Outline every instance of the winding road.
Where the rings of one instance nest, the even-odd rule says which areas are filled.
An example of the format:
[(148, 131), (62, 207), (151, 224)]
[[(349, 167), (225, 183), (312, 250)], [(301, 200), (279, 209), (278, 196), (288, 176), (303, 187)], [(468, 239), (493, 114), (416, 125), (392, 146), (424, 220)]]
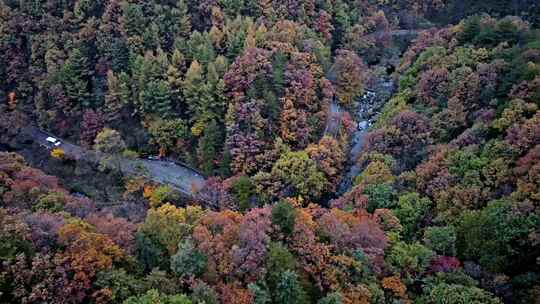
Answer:
[[(206, 181), (204, 177), (193, 169), (170, 161), (147, 160), (141, 159), (130, 159), (119, 157), (115, 157), (123, 174), (130, 175), (143, 176), (156, 183), (169, 185), (169, 186), (190, 198), (201, 201), (205, 199), (199, 193)], [(50, 149), (54, 147), (46, 141), (47, 137), (51, 136), (58, 139), (63, 143), (58, 147), (63, 150), (68, 157), (75, 160), (99, 161), (107, 156), (102, 153), (86, 149), (78, 145), (69, 142), (45, 131), (33, 126), (28, 126), (23, 131), (35, 142), (45, 148)]]

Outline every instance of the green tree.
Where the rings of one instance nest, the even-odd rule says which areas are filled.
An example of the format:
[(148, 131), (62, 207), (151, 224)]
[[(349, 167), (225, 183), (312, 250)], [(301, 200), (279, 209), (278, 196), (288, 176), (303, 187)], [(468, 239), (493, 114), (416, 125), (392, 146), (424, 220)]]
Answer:
[(253, 304), (270, 304), (271, 302), (271, 297), (269, 292), (267, 288), (263, 284), (255, 283), (250, 283), (249, 285), (248, 283), (248, 288), (253, 299)]
[(114, 269), (109, 271), (103, 271), (97, 274), (97, 279), (95, 285), (100, 288), (105, 288), (109, 289), (112, 293), (111, 301), (115, 303), (119, 303), (127, 299), (135, 294), (140, 294), (145, 288), (144, 283), (137, 278), (132, 275), (127, 273), (124, 269)]
[(42, 211), (55, 212), (59, 212), (63, 211), (66, 200), (66, 194), (62, 192), (55, 191), (51, 191), (50, 193), (44, 194), (40, 196), (32, 207), (32, 211)]
[(370, 184), (365, 186), (363, 193), (369, 197), (367, 209), (369, 212), (373, 212), (376, 209), (384, 208), (389, 209), (395, 207), (395, 192), (391, 185), (387, 183), (380, 183), (376, 184)]
[(299, 151), (297, 152), (289, 152), (282, 155), (276, 162), (271, 170), (271, 174), (281, 186), (283, 190), (290, 187), (293, 192), (288, 195), (299, 195), (315, 199), (319, 197), (328, 182), (324, 176), (324, 174), (318, 170), (317, 165), (308, 155), (305, 151)]
[(179, 38), (183, 39), (187, 39), (189, 36), (191, 32), (191, 22), (190, 15), (188, 11), (188, 6), (185, 0), (178, 0), (176, 4), (177, 10), (178, 8), (178, 13), (179, 19), (177, 23), (178, 29), (177, 33), (178, 31)]
[(532, 251), (532, 246), (529, 242), (528, 235), (540, 224), (540, 216), (533, 214), (521, 214), (517, 212), (512, 203), (506, 200), (497, 200), (489, 203), (487, 207), (480, 211), (465, 211), (460, 218), (456, 227), (457, 233), (457, 242), (458, 256), (464, 260), (475, 260), (488, 269), (495, 272), (501, 272), (507, 269), (512, 269), (512, 265), (519, 264), (523, 264), (527, 261), (533, 262), (528, 252)]
[(193, 207), (179, 208), (167, 203), (156, 209), (149, 209), (144, 222), (139, 228), (139, 232), (149, 238), (150, 242), (156, 244), (158, 248), (165, 250), (170, 256), (176, 253), (178, 244), (185, 238), (189, 236), (192, 232), (195, 221), (199, 219), (202, 214), (202, 209), (199, 207)]
[(224, 177), (228, 177), (231, 175), (231, 171), (230, 167), (231, 157), (230, 153), (228, 149), (224, 149), (219, 165), (218, 171), (220, 176), (226, 178)]
[(217, 70), (222, 69), (226, 67), (221, 66), (223, 63), (218, 62), (219, 59), (224, 57), (217, 57), (216, 62), (212, 62), (208, 65), (207, 74), (207, 85), (210, 91), (214, 93), (212, 95), (213, 99), (212, 102), (207, 105), (205, 111), (209, 113), (206, 115), (212, 118), (221, 125), (224, 123), (224, 120), (226, 109), (227, 104), (225, 88), (225, 84), (219, 73), (224, 73)]
[(170, 274), (166, 271), (155, 268), (148, 274), (144, 277), (144, 282), (147, 288), (154, 289), (161, 293), (168, 294), (179, 294), (182, 288), (178, 282), (178, 278)]
[(198, 155), (199, 159), (200, 167), (203, 173), (209, 176), (213, 175), (215, 167), (215, 162), (222, 148), (223, 144), (223, 138), (222, 129), (220, 129), (215, 121), (211, 120), (206, 127), (203, 132), (203, 136), (200, 138), (198, 146)]
[(91, 96), (89, 89), (89, 81), (92, 74), (91, 70), (90, 70), (87, 56), (79, 49), (75, 47), (70, 53), (62, 69), (61, 76), (61, 82), (63, 85), (66, 95), (72, 104), (71, 107), (75, 113), (81, 110), (81, 107), (89, 107), (92, 105)]
[(140, 55), (135, 56), (131, 64), (133, 88), (134, 102), (137, 111), (140, 115), (151, 114), (158, 114), (168, 116), (173, 113), (166, 112), (172, 110), (171, 97), (171, 89), (166, 79), (166, 73), (170, 64), (166, 53), (160, 49), (155, 52), (149, 51), (144, 54), (144, 56)]
[(131, 85), (132, 85), (132, 80), (129, 75), (125, 72), (120, 72), (119, 77), (118, 75), (119, 87), (119, 97), (122, 104), (127, 106), (129, 105), (133, 106), (133, 101)]
[(121, 153), (126, 147), (126, 146), (119, 132), (115, 130), (107, 128), (104, 128), (96, 137), (94, 141), (94, 149), (100, 152), (113, 155), (117, 155)]
[(185, 99), (190, 115), (190, 123), (193, 125), (192, 132), (195, 136), (199, 136), (202, 132), (209, 118), (208, 110), (213, 100), (210, 89), (205, 82), (203, 76), (203, 71), (202, 67), (197, 60), (194, 60), (186, 73), (183, 85), (183, 91)]
[(191, 294), (191, 298), (194, 303), (214, 304), (218, 304), (219, 303), (218, 298), (218, 296), (214, 289), (210, 287), (210, 286), (203, 282), (199, 282), (193, 289), (193, 293)]
[(274, 89), (277, 93), (281, 95), (283, 93), (285, 84), (285, 77), (284, 77), (287, 60), (287, 56), (282, 52), (278, 52), (274, 55), (272, 64), (273, 82)]
[(170, 88), (168, 82), (161, 80), (153, 80), (148, 83), (140, 92), (140, 96), (139, 98), (143, 101), (142, 105), (143, 113), (155, 113), (164, 118), (170, 117), (172, 114), (171, 93)]
[(170, 94), (171, 98), (174, 103), (176, 108), (180, 109), (183, 113), (186, 109), (183, 98), (182, 90), (183, 86), (183, 73), (185, 62), (183, 54), (177, 49), (175, 49), (171, 57), (170, 64), (167, 70), (167, 82), (170, 89)]
[(430, 288), (426, 288), (426, 294), (421, 297), (421, 303), (432, 304), (462, 304), (466, 303), (491, 304), (500, 304), (504, 302), (488, 292), (477, 287), (472, 286), (470, 287), (457, 284), (450, 284), (442, 283)]
[(418, 243), (409, 244), (402, 242), (397, 242), (392, 248), (386, 260), (392, 265), (395, 272), (399, 272), (403, 273), (405, 279), (411, 282), (422, 275), (426, 270), (435, 254), (428, 248)]
[(318, 304), (342, 304), (342, 297), (340, 293), (335, 292), (327, 295), (323, 298), (318, 301)]
[(178, 244), (178, 250), (176, 254), (171, 257), (171, 269), (177, 276), (182, 277), (198, 277), (203, 274), (206, 268), (206, 257), (200, 252), (196, 249), (190, 240), (185, 240)]
[(177, 278), (169, 274), (168, 272), (154, 268), (144, 279), (146, 286), (151, 289), (155, 289), (161, 293), (166, 294), (177, 294), (181, 292), (181, 287), (179, 283)]
[(275, 225), (280, 228), (281, 231), (286, 235), (291, 235), (294, 229), (296, 217), (296, 211), (294, 207), (287, 201), (282, 200), (275, 204), (272, 208), (271, 216), (273, 225)]
[(189, 298), (184, 295), (161, 295), (158, 291), (151, 289), (146, 294), (139, 296), (134, 296), (129, 298), (122, 303), (124, 304), (191, 304), (193, 303)]
[(146, 22), (142, 8), (142, 6), (136, 3), (127, 3), (123, 8), (123, 22), (124, 20), (123, 26), (128, 36), (142, 36), (143, 33), (146, 26)]
[(105, 107), (104, 114), (105, 120), (109, 125), (114, 124), (118, 124), (121, 117), (121, 113), (124, 106), (121, 94), (120, 82), (112, 70), (107, 71), (107, 92), (105, 96)]
[(296, 262), (292, 253), (282, 244), (273, 242), (269, 245), (268, 249), (268, 253), (266, 263), (266, 267), (267, 271), (266, 280), (268, 282), (270, 289), (274, 290), (279, 283), (281, 278), (282, 274), (287, 271), (294, 271), (296, 266)]
[(256, 193), (254, 184), (250, 177), (243, 175), (233, 182), (231, 191), (234, 197), (238, 204), (240, 211), (246, 211), (250, 206), (250, 201)]
[(187, 48), (188, 46), (187, 54), (188, 58), (192, 60), (200, 63), (206, 67), (211, 61), (215, 60), (216, 54), (211, 38), (208, 32), (201, 33), (197, 31), (192, 32), (188, 41), (187, 42)]
[(126, 145), (118, 131), (109, 128), (105, 128), (100, 132), (99, 132), (94, 140), (94, 149), (99, 152), (106, 153), (100, 161), (100, 169), (104, 170), (107, 168), (115, 170), (120, 172), (121, 166), (121, 152), (125, 150)]
[(169, 262), (167, 252), (165, 247), (156, 240), (152, 235), (146, 234), (144, 232), (138, 231), (135, 237), (136, 253), (137, 261), (142, 267), (145, 271), (149, 271), (156, 268), (167, 269), (168, 264)]
[(308, 303), (307, 295), (300, 283), (299, 283), (297, 274), (293, 271), (287, 270), (281, 274), (280, 279), (275, 291), (274, 303), (279, 304), (301, 304)]
[(427, 247), (435, 251), (439, 254), (449, 256), (454, 256), (456, 252), (455, 248), (456, 236), (456, 232), (454, 226), (446, 226), (442, 227), (428, 227), (424, 232), (424, 242)]
[(421, 221), (428, 213), (432, 202), (427, 198), (421, 198), (419, 194), (415, 192), (411, 192), (400, 196), (398, 200), (397, 206), (394, 212), (403, 227), (403, 235), (407, 240), (414, 238), (420, 227)]
[(172, 119), (168, 120), (155, 120), (150, 123), (149, 131), (152, 136), (150, 143), (158, 146), (165, 151), (173, 151), (178, 153), (185, 152), (181, 150), (182, 146), (178, 144), (182, 141), (189, 142), (190, 138), (190, 134), (185, 121), (181, 119)]
[(173, 203), (179, 200), (180, 197), (179, 197), (178, 193), (173, 190), (170, 186), (166, 185), (161, 185), (154, 189), (153, 190), (149, 198), (150, 206), (153, 208), (157, 208), (166, 203)]

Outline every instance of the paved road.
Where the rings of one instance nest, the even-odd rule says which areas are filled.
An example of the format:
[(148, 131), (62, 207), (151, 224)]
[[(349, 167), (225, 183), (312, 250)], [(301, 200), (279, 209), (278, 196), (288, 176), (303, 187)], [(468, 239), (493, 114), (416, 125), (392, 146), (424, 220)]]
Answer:
[[(201, 200), (202, 198), (198, 195), (198, 191), (205, 185), (205, 178), (199, 173), (190, 168), (167, 161), (141, 160), (142, 159), (134, 160), (123, 158), (117, 158), (123, 173), (127, 175), (133, 175), (144, 174), (148, 179), (160, 184), (166, 184), (186, 195), (194, 199)], [(53, 147), (46, 140), (47, 137), (52, 136), (61, 140), (62, 143), (60, 147), (66, 154), (70, 158), (77, 160), (83, 159), (94, 160), (100, 160), (107, 155), (89, 150), (48, 133), (33, 126), (28, 126), (24, 131), (37, 143), (46, 148), (50, 149)]]

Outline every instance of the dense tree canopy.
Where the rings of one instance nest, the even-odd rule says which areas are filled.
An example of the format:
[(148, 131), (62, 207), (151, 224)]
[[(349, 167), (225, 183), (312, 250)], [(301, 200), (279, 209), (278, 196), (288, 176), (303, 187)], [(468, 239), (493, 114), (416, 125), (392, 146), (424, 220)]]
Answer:
[[(0, 0), (0, 303), (247, 304), (530, 303), (540, 298), (540, 8), (536, 1), (380, 0), (203, 0), (120, 0), (26, 1)], [(187, 190), (163, 182), (173, 161), (204, 177), (205, 185)], [(57, 149), (34, 138), (38, 128), (62, 139)], [(89, 192), (87, 185), (106, 176), (99, 184), (107, 199)], [(155, 162), (160, 161), (158, 170), (144, 170), (142, 164)]]

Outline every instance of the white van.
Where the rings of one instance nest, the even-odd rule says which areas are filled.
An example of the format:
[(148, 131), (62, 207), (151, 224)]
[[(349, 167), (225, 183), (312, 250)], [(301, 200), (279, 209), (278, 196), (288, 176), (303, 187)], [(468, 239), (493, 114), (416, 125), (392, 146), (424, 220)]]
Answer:
[(47, 137), (46, 140), (48, 142), (54, 145), (54, 146), (58, 146), (61, 145), (61, 142), (57, 139), (53, 137)]

